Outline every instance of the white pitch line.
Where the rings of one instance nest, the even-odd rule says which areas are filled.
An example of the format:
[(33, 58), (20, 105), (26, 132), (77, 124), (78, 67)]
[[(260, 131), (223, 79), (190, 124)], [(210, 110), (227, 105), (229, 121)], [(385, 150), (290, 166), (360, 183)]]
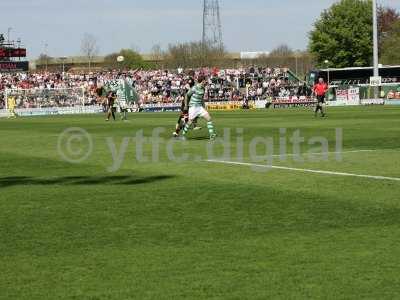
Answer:
[(272, 157), (279, 157), (284, 156), (288, 157), (306, 155), (322, 155), (333, 154), (352, 153), (372, 152), (377, 152), (380, 150), (350, 150), (348, 151), (327, 152), (313, 152), (297, 154), (288, 153), (286, 154), (280, 154), (272, 155)]
[(355, 177), (372, 179), (379, 180), (400, 181), (400, 178), (394, 177), (377, 176), (369, 175), (358, 174), (339, 172), (319, 170), (307, 169), (295, 168), (279, 166), (271, 166), (251, 163), (237, 162), (230, 161), (212, 160), (207, 160), (207, 162), (214, 163), (226, 164), (231, 165), (235, 165), (255, 167), (264, 168), (284, 170), (301, 172), (321, 174), (328, 175), (340, 176)]

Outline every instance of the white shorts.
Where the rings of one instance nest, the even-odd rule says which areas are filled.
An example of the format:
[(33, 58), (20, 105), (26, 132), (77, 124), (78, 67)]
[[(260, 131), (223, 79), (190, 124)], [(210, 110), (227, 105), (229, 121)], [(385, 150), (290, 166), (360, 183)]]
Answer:
[(189, 107), (189, 120), (191, 121), (198, 117), (203, 117), (203, 118), (208, 115), (208, 113), (206, 109), (204, 107), (200, 106)]
[(127, 107), (127, 102), (125, 101), (119, 101), (118, 103), (121, 110), (123, 110), (127, 109), (128, 105)]

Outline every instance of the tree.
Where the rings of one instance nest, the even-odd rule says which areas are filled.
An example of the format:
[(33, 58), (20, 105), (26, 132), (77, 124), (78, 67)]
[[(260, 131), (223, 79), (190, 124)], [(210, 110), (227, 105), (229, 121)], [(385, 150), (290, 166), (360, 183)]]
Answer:
[(294, 51), (287, 45), (285, 44), (281, 44), (270, 52), (269, 56), (272, 57), (285, 57), (292, 56), (294, 55)]
[(324, 11), (319, 19), (314, 23), (314, 30), (310, 33), (309, 50), (315, 56), (317, 64), (322, 66), (325, 60), (329, 60), (331, 65), (335, 67), (361, 67), (370, 66), (372, 62), (372, 2), (369, 0), (343, 0), (332, 5), (329, 9)]
[(396, 65), (400, 64), (400, 20), (393, 24), (391, 29), (387, 36), (383, 38), (382, 45), (381, 62), (384, 64), (392, 64)]
[(390, 33), (394, 24), (398, 21), (400, 20), (400, 16), (398, 12), (394, 9), (393, 8), (380, 6), (378, 9), (378, 21), (379, 43), (379, 47), (380, 51), (382, 51), (383, 41)]
[(134, 43), (132, 43), (130, 47), (130, 51), (131, 50), (137, 53), (140, 53), (141, 51), (140, 47)]
[(40, 64), (47, 64), (45, 63), (52, 59), (52, 57), (51, 57), (46, 54), (42, 53), (43, 54), (40, 54), (37, 60), (37, 63)]
[(201, 42), (188, 42), (190, 43), (170, 44), (165, 54), (165, 62), (168, 67), (174, 68), (181, 67), (186, 68), (190, 68), (216, 66), (222, 66), (225, 62), (226, 56), (226, 52), (224, 48), (217, 47), (219, 48), (214, 47), (209, 44), (204, 44)]
[(159, 68), (162, 64), (160, 63), (163, 61), (165, 54), (162, 49), (160, 44), (157, 44), (153, 46), (151, 50), (151, 58), (155, 63)]
[(50, 60), (51, 62), (52, 58), (53, 57), (51, 57), (46, 54), (42, 53), (42, 55), (41, 53), (36, 61), (36, 64), (41, 66), (45, 65), (46, 66), (46, 70), (47, 70), (47, 66)]
[(81, 45), (81, 50), (83, 54), (87, 57), (89, 66), (89, 71), (90, 71), (92, 60), (93, 62), (94, 57), (98, 54), (99, 50), (99, 48), (97, 44), (97, 40), (95, 36), (91, 35), (92, 34), (85, 33), (82, 40)]
[[(118, 52), (119, 53), (114, 53), (110, 54), (105, 57), (105, 63), (106, 67), (112, 68), (115, 69), (130, 69), (143, 68), (147, 68), (149, 67), (144, 61), (141, 55), (135, 51), (130, 49), (123, 49)], [(123, 56), (125, 60), (121, 62), (117, 62), (117, 58), (119, 56)]]

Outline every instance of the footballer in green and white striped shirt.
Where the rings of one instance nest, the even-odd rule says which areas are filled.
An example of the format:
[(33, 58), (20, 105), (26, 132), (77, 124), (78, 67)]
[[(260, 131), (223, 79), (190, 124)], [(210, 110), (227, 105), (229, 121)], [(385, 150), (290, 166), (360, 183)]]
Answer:
[(186, 96), (185, 101), (185, 108), (189, 110), (189, 121), (185, 125), (183, 132), (183, 137), (185, 137), (191, 125), (196, 118), (200, 117), (204, 118), (207, 122), (207, 126), (209, 134), (211, 140), (215, 139), (216, 135), (211, 117), (207, 110), (204, 107), (204, 99), (206, 82), (206, 78), (202, 75), (197, 78), (197, 83), (194, 87), (190, 89)]

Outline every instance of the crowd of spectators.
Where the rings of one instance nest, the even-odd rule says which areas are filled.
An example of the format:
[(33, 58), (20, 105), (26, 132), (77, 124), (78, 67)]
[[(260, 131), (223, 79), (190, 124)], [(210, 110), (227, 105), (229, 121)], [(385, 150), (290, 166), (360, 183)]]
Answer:
[[(248, 68), (228, 69), (223, 70), (206, 68), (193, 70), (186, 70), (180, 69), (173, 71), (158, 70), (154, 71), (128, 71), (122, 73), (118, 71), (108, 71), (84, 74), (64, 73), (32, 73), (0, 74), (0, 109), (4, 104), (4, 90), (8, 88), (14, 90), (20, 90), (20, 96), (25, 107), (34, 107), (39, 102), (43, 105), (57, 105), (62, 106), (71, 105), (76, 102), (80, 103), (91, 104), (97, 101), (96, 89), (108, 81), (117, 79), (124, 75), (132, 78), (135, 88), (140, 96), (140, 103), (145, 104), (168, 103), (182, 101), (189, 87), (189, 80), (200, 74), (206, 75), (208, 79), (208, 84), (206, 100), (211, 101), (234, 101), (253, 100), (292, 96), (305, 96), (310, 92), (306, 87), (297, 82), (291, 80), (288, 70), (284, 68), (266, 68), (252, 67)], [(56, 89), (64, 92), (47, 93), (43, 91)], [(68, 100), (68, 93), (74, 96)], [(29, 93), (23, 93), (22, 90), (29, 90)]]

